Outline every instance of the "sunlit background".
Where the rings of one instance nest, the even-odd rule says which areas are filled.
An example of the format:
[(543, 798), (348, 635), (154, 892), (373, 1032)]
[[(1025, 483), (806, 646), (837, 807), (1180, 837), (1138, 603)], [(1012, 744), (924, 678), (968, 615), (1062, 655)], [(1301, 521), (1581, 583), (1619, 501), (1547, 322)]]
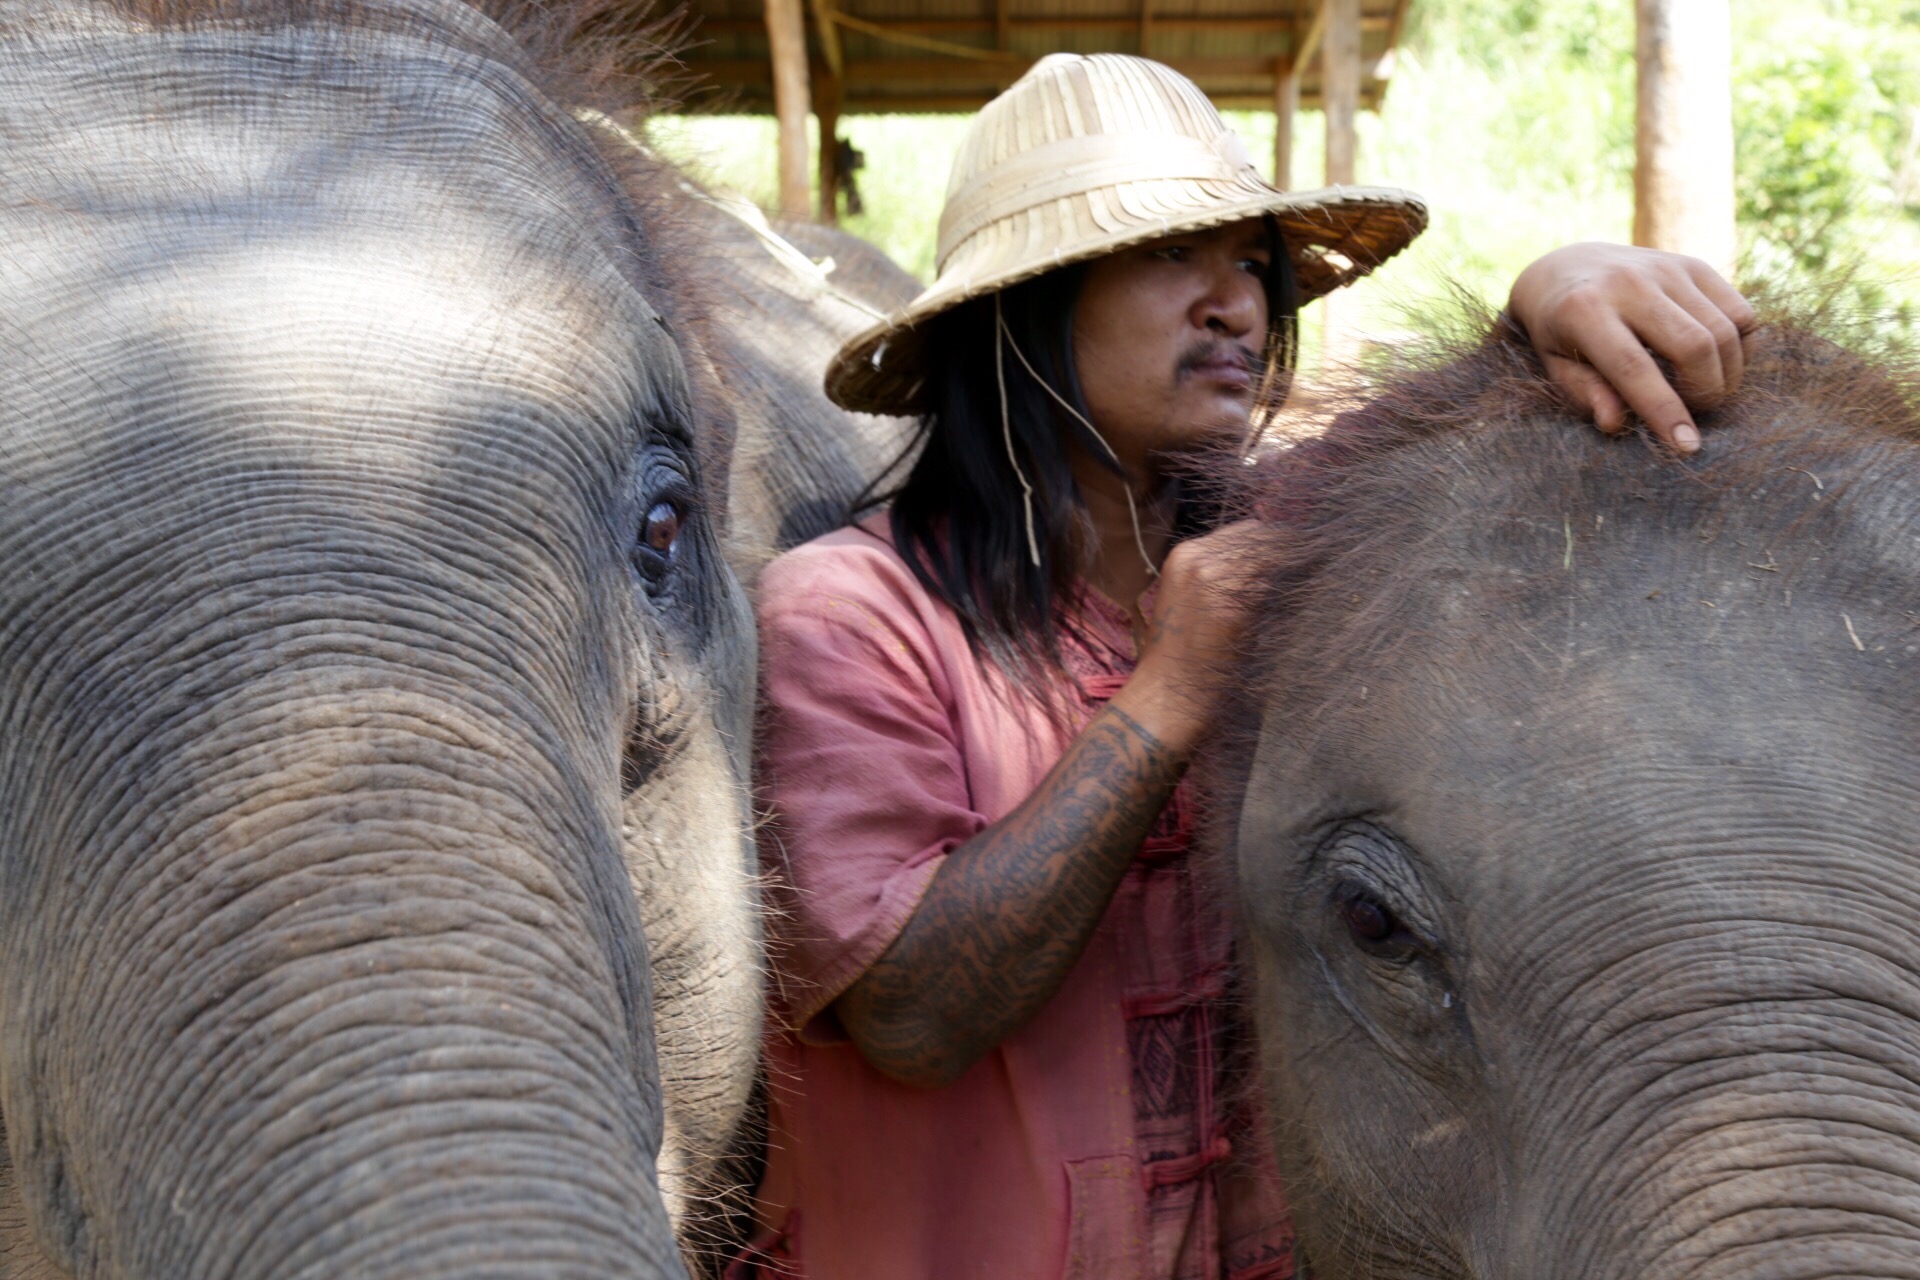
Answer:
[[(1349, 322), (1375, 342), (1389, 342), (1458, 307), (1456, 290), (1497, 307), (1519, 268), (1553, 246), (1583, 239), (1630, 240), (1633, 208), (1634, 120), (1634, 10), (1630, 0), (1414, 0), (1381, 113), (1361, 113), (1357, 181), (1412, 187), (1431, 203), (1433, 227), (1407, 256), (1354, 290)], [(1910, 336), (1920, 330), (1920, 0), (1737, 0), (1732, 4), (1734, 113), (1741, 282)], [(962, 115), (851, 115), (839, 129), (866, 158), (857, 180), (865, 210), (841, 225), (875, 242), (924, 281), (932, 275), (936, 223), (952, 154), (967, 122)], [(768, 116), (665, 116), (649, 125), (653, 143), (712, 184), (741, 193), (769, 210), (777, 204), (776, 125)], [(1294, 171), (1304, 187), (1322, 171), (1320, 115), (1304, 111), (1298, 119)], [(1263, 111), (1228, 113), (1255, 156), (1271, 155), (1275, 117)], [(1310, 311), (1305, 354), (1310, 368), (1318, 358), (1319, 336)]]

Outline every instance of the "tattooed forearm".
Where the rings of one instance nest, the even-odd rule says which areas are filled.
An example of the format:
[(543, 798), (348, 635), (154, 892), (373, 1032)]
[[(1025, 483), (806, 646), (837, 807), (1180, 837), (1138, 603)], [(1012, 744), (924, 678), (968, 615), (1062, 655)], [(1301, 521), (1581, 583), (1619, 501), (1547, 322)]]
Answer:
[(1087, 944), (1128, 864), (1179, 779), (1182, 763), (1156, 737), (1118, 707), (1110, 705), (1093, 719), (1031, 796), (1013, 813), (948, 855), (900, 936), (866, 974), (838, 999), (836, 1010), (859, 1050), (876, 1068), (904, 1082), (926, 1086), (947, 1083), (1031, 1017), (1057, 990)]

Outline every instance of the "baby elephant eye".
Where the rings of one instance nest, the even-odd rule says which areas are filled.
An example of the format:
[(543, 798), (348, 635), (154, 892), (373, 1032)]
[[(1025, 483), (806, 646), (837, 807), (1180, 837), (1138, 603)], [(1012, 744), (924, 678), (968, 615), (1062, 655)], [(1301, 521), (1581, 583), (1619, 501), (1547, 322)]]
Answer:
[(1341, 914), (1348, 929), (1356, 942), (1363, 944), (1378, 944), (1391, 938), (1400, 928), (1400, 923), (1386, 907), (1368, 895), (1357, 893), (1346, 898), (1341, 905)]
[(641, 525), (638, 538), (632, 553), (633, 563), (651, 590), (663, 587), (676, 557), (677, 546), (686, 520), (685, 512), (681, 505), (671, 500), (662, 500), (650, 507)]
[(670, 556), (678, 540), (683, 520), (682, 513), (676, 505), (670, 502), (659, 502), (648, 511), (642, 530), (642, 541), (644, 545), (658, 555), (664, 557)]

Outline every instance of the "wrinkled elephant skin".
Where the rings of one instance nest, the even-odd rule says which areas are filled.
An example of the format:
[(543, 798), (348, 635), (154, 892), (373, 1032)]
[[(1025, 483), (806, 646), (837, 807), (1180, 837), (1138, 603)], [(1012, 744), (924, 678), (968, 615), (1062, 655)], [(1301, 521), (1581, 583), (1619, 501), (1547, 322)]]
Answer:
[(1740, 402), (1710, 421), (1706, 453), (1684, 464), (1560, 417), (1509, 352), (1425, 381), (1369, 413), (1391, 448), (1360, 448), (1339, 481), (1316, 480), (1324, 506), (1287, 551), (1237, 789), (1243, 800), (1231, 842), (1246, 914), (1273, 1126), (1314, 1274), (1322, 1280), (1813, 1280), (1920, 1277), (1920, 484), (1920, 431), (1885, 377), (1811, 338), (1768, 337)]
[(720, 550), (718, 456), (692, 398), (651, 207), (631, 195), (649, 176), (551, 100), (519, 43), (496, 24), (448, 0), (285, 6), (294, 16), (171, 21), (161, 4), (15, 0), (0, 13), (0, 701), (0, 1108), (12, 1170), (0, 1160), (0, 1276), (194, 1278), (681, 1275), (656, 1165), (684, 1176), (703, 1158), (671, 1144), (721, 1142), (744, 1101), (761, 1014), (744, 770), (753, 678), (750, 620)]

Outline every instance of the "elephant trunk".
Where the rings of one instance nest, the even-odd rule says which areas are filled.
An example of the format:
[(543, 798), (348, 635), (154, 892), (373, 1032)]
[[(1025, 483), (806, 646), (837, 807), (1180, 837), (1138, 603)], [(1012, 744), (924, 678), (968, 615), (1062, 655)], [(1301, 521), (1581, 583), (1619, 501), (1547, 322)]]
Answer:
[[(76, 1276), (308, 1277), (653, 1276), (680, 1274), (652, 1169), (660, 1138), (645, 956), (618, 852), (617, 742), (586, 743), (521, 687), (453, 673), (445, 631), (434, 639), (339, 635), (281, 652), (273, 671), (219, 691), (196, 712), (141, 725), (119, 757), (91, 756), (114, 743), (43, 740), (31, 834), (48, 877), (85, 875), (89, 892), (60, 898), (73, 917), (58, 931), (31, 931), (40, 953), (8, 956), (10, 1025), (32, 1029), (6, 1048), (1, 1097), (27, 1211), (52, 1259)], [(75, 780), (115, 801), (83, 808), (63, 784)]]
[[(757, 877), (749, 863), (751, 815), (738, 790), (722, 782), (745, 774), (746, 762), (729, 758), (749, 733), (745, 724), (732, 726), (731, 743), (712, 725), (688, 734), (674, 768), (644, 782), (627, 797), (626, 851), (649, 949), (663, 1091), (667, 1101), (659, 1173), (663, 1193), (688, 1249), (705, 1254), (732, 1229), (729, 1217), (743, 1210), (750, 1170), (739, 1167), (743, 1144), (757, 1136), (747, 1118), (765, 1026)], [(716, 844), (734, 846), (735, 856), (688, 857), (688, 851)]]
[(1890, 938), (1901, 926), (1861, 932), (1878, 914), (1861, 908), (1835, 927), (1794, 927), (1776, 918), (1708, 931), (1648, 953), (1646, 972), (1663, 974), (1588, 1022), (1584, 1044), (1563, 1056), (1562, 1104), (1534, 1117), (1544, 1141), (1518, 1195), (1542, 1211), (1516, 1215), (1531, 1238), (1518, 1254), (1528, 1275), (1577, 1275), (1638, 1280), (1830, 1280), (1835, 1277), (1920, 1278), (1920, 1032), (1920, 986)]
[[(1735, 1095), (1772, 1088), (1783, 1092), (1768, 1105), (1752, 1095), (1673, 1120), (1679, 1132), (1658, 1139), (1676, 1154), (1642, 1184), (1595, 1197), (1521, 1254), (1545, 1261), (1524, 1265), (1515, 1275), (1577, 1275), (1609, 1280), (1831, 1280), (1836, 1277), (1912, 1280), (1920, 1274), (1920, 1151), (1909, 1133), (1896, 1133), (1862, 1116), (1846, 1120), (1792, 1096), (1793, 1082), (1756, 1078), (1730, 1090)], [(1912, 1129), (1920, 1097), (1901, 1104), (1900, 1128)], [(1798, 1106), (1805, 1114), (1729, 1118), (1764, 1105), (1779, 1114)]]

